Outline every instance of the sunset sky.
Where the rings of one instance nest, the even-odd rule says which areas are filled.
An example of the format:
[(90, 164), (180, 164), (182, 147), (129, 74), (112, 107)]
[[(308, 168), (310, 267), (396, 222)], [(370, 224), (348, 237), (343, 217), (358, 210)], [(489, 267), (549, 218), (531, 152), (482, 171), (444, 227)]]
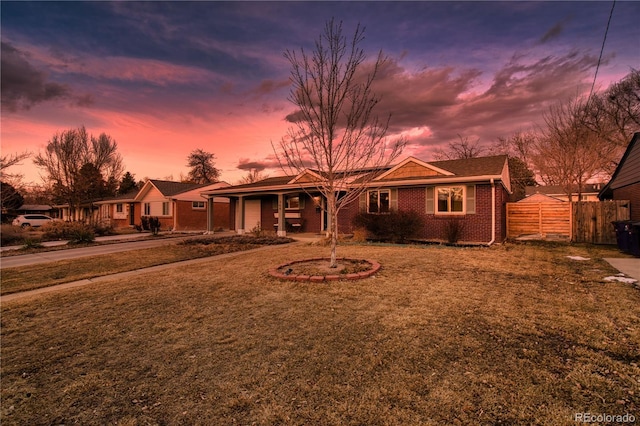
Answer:
[[(284, 118), (296, 110), (288, 100), (290, 66), (282, 54), (287, 49), (311, 49), (328, 19), (342, 20), (346, 34), (352, 34), (358, 22), (367, 28), (363, 47), (372, 59), (380, 49), (390, 58), (374, 87), (382, 97), (379, 114), (392, 114), (390, 136), (404, 134), (410, 141), (405, 153), (429, 161), (434, 150), (461, 136), (487, 144), (541, 122), (542, 114), (550, 104), (590, 90), (612, 2), (91, 2), (1, 2), (2, 78), (2, 111), (1, 120), (2, 156), (25, 151), (40, 152), (56, 132), (82, 126), (95, 136), (104, 131), (116, 140), (126, 168), (138, 179), (187, 175), (186, 156), (197, 147), (216, 154), (221, 179), (234, 184), (253, 166), (272, 176), (280, 175), (270, 142), (279, 142), (290, 125)], [(601, 90), (640, 66), (640, 2), (618, 1), (615, 6), (596, 83)], [(39, 171), (29, 159), (10, 171), (24, 173), (26, 182), (39, 182)]]

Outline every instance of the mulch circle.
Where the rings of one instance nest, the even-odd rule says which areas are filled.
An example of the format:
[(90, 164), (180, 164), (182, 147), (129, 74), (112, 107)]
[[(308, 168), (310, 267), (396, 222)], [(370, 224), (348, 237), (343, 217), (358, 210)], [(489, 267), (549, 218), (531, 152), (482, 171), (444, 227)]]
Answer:
[(283, 264), (269, 270), (269, 274), (276, 278), (284, 280), (306, 282), (318, 282), (342, 280), (357, 280), (367, 278), (373, 275), (380, 270), (381, 266), (377, 261), (369, 260), (342, 258), (337, 258), (338, 267), (333, 269), (328, 268), (330, 258), (313, 258), (308, 259), (294, 261)]

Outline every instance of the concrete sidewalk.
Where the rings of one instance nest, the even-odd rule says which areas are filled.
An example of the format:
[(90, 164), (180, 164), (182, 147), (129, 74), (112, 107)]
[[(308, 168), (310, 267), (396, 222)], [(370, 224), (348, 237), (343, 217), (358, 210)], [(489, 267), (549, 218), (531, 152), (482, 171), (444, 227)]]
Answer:
[(80, 280), (37, 289), (33, 290), (9, 294), (0, 296), (0, 304), (20, 299), (38, 296), (44, 294), (88, 285), (116, 280), (147, 273), (155, 272), (188, 265), (192, 265), (244, 255), (266, 250), (272, 250), (279, 247), (289, 247), (299, 244), (304, 244), (301, 242), (288, 243), (274, 246), (265, 246), (249, 250), (222, 254), (220, 255), (188, 260), (160, 265), (129, 271)]
[(615, 268), (626, 275), (640, 282), (640, 258), (605, 258), (604, 260), (611, 264)]

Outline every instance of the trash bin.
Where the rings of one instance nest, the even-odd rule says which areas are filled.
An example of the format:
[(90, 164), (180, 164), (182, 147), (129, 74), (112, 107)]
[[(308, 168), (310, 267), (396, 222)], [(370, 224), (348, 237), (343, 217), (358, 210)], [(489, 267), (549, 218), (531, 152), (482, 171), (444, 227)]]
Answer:
[(618, 244), (618, 248), (625, 253), (629, 253), (631, 249), (631, 220), (618, 220), (611, 223), (616, 231), (616, 240)]
[(629, 251), (628, 253), (634, 255), (632, 256), (640, 257), (640, 222), (631, 223), (630, 229), (629, 246)]

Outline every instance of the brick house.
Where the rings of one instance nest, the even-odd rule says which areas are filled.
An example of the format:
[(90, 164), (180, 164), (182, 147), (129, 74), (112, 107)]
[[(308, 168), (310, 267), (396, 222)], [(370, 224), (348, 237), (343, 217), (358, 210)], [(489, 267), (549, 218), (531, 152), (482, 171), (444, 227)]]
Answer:
[(116, 228), (131, 227), (142, 224), (142, 216), (158, 217), (160, 221), (162, 230), (185, 231), (203, 231), (208, 229), (207, 223), (209, 216), (209, 209), (213, 209), (216, 220), (216, 228), (229, 228), (229, 199), (221, 197), (216, 200), (215, 206), (208, 204), (206, 199), (201, 196), (201, 191), (222, 188), (230, 185), (225, 182), (219, 182), (212, 184), (197, 184), (149, 179), (140, 190), (94, 203), (99, 206), (98, 215), (99, 220)]
[(640, 133), (635, 133), (610, 180), (600, 192), (598, 196), (600, 200), (630, 200), (630, 220), (640, 222)]
[[(446, 240), (446, 227), (454, 219), (462, 225), (461, 241), (484, 243), (502, 242), (506, 237), (506, 202), (511, 191), (507, 155), (466, 159), (426, 162), (410, 156), (394, 166), (377, 172), (377, 176), (368, 184), (365, 192), (355, 201), (339, 212), (338, 221), (341, 233), (353, 233), (353, 218), (360, 212), (383, 214), (392, 210), (414, 210), (425, 217), (425, 225), (417, 238), (428, 240)], [(317, 182), (322, 179), (320, 174), (309, 169), (299, 175), (268, 178), (254, 183), (209, 190), (202, 193), (210, 202), (218, 196), (230, 198), (230, 228), (240, 233), (248, 232), (255, 228), (277, 231), (280, 236), (292, 231), (320, 233), (326, 231), (327, 221), (325, 209), (326, 201), (316, 190)], [(347, 192), (349, 184), (345, 182)]]

